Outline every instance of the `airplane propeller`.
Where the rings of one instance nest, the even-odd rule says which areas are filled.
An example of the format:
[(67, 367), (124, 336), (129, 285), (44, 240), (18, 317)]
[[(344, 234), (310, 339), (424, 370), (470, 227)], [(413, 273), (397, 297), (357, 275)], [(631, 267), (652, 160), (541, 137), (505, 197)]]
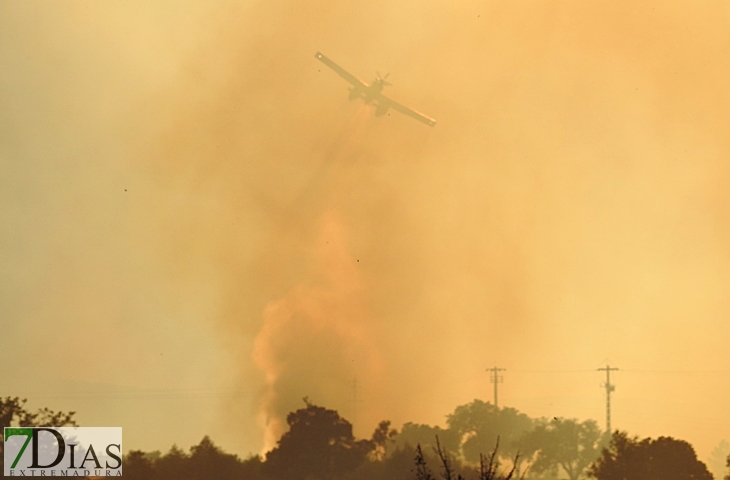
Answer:
[(386, 80), (390, 74), (391, 73), (387, 73), (385, 76), (381, 76), (381, 74), (380, 73), (376, 71), (377, 76), (380, 83), (381, 83), (385, 86), (390, 86), (393, 84), (391, 83), (386, 81)]

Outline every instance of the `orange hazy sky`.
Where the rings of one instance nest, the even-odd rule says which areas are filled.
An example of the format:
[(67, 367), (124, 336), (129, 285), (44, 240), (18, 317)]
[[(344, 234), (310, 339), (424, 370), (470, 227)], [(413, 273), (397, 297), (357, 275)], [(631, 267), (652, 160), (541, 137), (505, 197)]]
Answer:
[[(493, 396), (486, 367), (506, 367), (499, 402), (534, 416), (605, 419), (602, 365), (615, 365), (612, 426), (642, 436), (671, 435), (691, 442), (704, 460), (722, 439), (730, 439), (730, 164), (730, 5), (726, 2), (445, 1), (273, 2), (7, 1), (0, 3), (0, 302), (3, 395), (26, 395), (31, 406), (77, 411), (81, 425), (123, 426), (126, 448), (167, 450), (174, 442), (186, 448), (208, 434), (229, 451), (245, 454), (270, 446), (282, 429), (282, 418), (307, 397), (352, 419), (357, 435), (368, 436), (379, 420), (440, 424), (457, 405)], [(386, 94), (437, 119), (434, 129), (394, 112), (376, 118), (373, 107), (347, 100), (347, 83), (313, 57), (319, 50), (365, 81), (389, 72)]]

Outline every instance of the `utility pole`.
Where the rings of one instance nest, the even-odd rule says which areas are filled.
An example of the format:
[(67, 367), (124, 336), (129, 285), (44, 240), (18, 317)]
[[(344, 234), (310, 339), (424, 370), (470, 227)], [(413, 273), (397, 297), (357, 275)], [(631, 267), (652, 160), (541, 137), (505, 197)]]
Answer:
[(352, 398), (353, 410), (352, 419), (353, 425), (357, 420), (357, 404), (359, 400), (358, 401), (357, 388), (357, 376), (355, 376), (353, 382), (353, 393)]
[(498, 373), (506, 370), (503, 368), (499, 368), (495, 366), (495, 367), (486, 370), (491, 373), (490, 380), (494, 385), (494, 403), (495, 407), (498, 407), (498, 384), (503, 382), (503, 376)]
[(604, 385), (606, 392), (606, 430), (609, 435), (611, 435), (611, 428), (610, 405), (610, 398), (611, 392), (615, 391), (615, 386), (610, 383), (610, 372), (619, 370), (618, 368), (610, 367), (607, 363), (606, 367), (600, 368), (596, 370), (601, 371), (606, 371), (606, 381)]

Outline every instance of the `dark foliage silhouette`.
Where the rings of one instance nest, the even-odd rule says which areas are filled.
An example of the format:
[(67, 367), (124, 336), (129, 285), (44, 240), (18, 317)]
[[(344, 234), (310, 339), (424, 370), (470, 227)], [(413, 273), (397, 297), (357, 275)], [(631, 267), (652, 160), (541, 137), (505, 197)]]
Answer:
[[(75, 412), (57, 412), (44, 407), (34, 412), (27, 410), (25, 406), (27, 399), (22, 399), (18, 397), (8, 397), (0, 398), (0, 433), (4, 427), (13, 427), (17, 426), (30, 427), (39, 427), (43, 426), (52, 427), (77, 426), (74, 418)], [(4, 436), (0, 438), (0, 469), (4, 469)]]
[[(465, 460), (462, 450), (468, 439), (480, 433), (483, 439), (490, 435), (487, 420), (477, 418), (480, 411), (497, 417), (499, 412), (485, 402), (469, 404), (475, 409), (457, 409), (458, 416), (449, 416), (454, 428), (440, 429), (423, 425), (407, 424), (399, 435), (386, 420), (377, 426), (370, 439), (354, 438), (352, 425), (335, 411), (315, 405), (305, 398), (305, 407), (289, 414), (287, 418), (289, 429), (265, 458), (254, 456), (244, 460), (224, 452), (207, 437), (187, 453), (174, 445), (167, 454), (131, 451), (124, 458), (124, 475), (134, 480), (200, 480), (205, 479), (280, 480), (409, 480), (508, 480), (523, 479), (527, 470), (538, 475), (562, 475), (561, 471), (576, 480), (588, 474), (599, 480), (711, 480), (711, 476), (686, 442), (664, 437), (655, 440), (630, 438), (624, 433), (615, 433), (609, 447), (600, 452), (604, 438), (595, 422), (559, 419), (535, 421), (525, 416), (534, 427), (515, 441), (514, 428), (510, 437), (510, 455), (504, 454), (497, 434), (490, 454), (478, 454), (476, 463)], [(419, 442), (412, 444), (403, 438), (418, 438), (422, 433), (436, 431), (449, 433), (464, 432), (464, 438), (449, 437), (450, 445), (435, 435), (426, 447)], [(504, 423), (525, 428), (526, 423), (519, 412), (507, 411), (514, 419)], [(532, 465), (521, 473), (521, 457), (518, 448), (526, 452), (524, 464)], [(584, 468), (593, 460), (589, 470)]]
[[(440, 467), (440, 475), (443, 480), (463, 480), (476, 477), (480, 480), (511, 480), (515, 474), (519, 458), (518, 452), (512, 460), (512, 467), (507, 473), (500, 472), (499, 449), (499, 438), (497, 438), (495, 447), (489, 455), (480, 454), (479, 467), (477, 471), (472, 467), (460, 467), (448, 451), (443, 448), (438, 438), (436, 438), (434, 450)], [(416, 480), (435, 480), (429, 464), (420, 444), (416, 447), (414, 460)]]
[(289, 414), (286, 419), (290, 429), (281, 438), (275, 448), (267, 454), (263, 469), (265, 476), (273, 480), (298, 480), (302, 479), (333, 480), (355, 470), (373, 456), (384, 454), (385, 443), (393, 435), (390, 431), (388, 422), (382, 422), (376, 430), (372, 440), (356, 440), (353, 435), (352, 425), (335, 411), (314, 405), (305, 398), (306, 407)]
[(124, 477), (134, 480), (204, 480), (208, 479), (225, 480), (232, 480), (257, 479), (261, 478), (261, 457), (251, 457), (243, 462), (238, 456), (224, 452), (207, 436), (202, 439), (200, 443), (190, 448), (190, 453), (186, 453), (177, 446), (173, 446), (167, 454), (161, 456), (158, 452), (146, 453), (139, 451), (130, 451), (124, 458)]
[(419, 444), (423, 450), (430, 451), (436, 447), (435, 439), (439, 438), (442, 447), (452, 454), (460, 453), (461, 437), (457, 431), (447, 428), (445, 429), (437, 426), (433, 426), (408, 422), (404, 424), (397, 436), (394, 439), (396, 448), (401, 448), (407, 446), (415, 447)]
[(601, 457), (590, 467), (589, 475), (599, 480), (712, 480), (712, 476), (703, 462), (699, 461), (693, 448), (689, 443), (669, 437), (660, 437), (655, 440), (648, 438), (640, 440), (636, 437), (630, 437), (624, 432), (617, 432), (613, 434), (609, 447), (603, 450)]
[(557, 475), (560, 468), (571, 480), (578, 480), (589, 466), (600, 456), (602, 448), (606, 445), (606, 439), (595, 421), (589, 420), (582, 422), (572, 419), (555, 418), (548, 422), (542, 421), (531, 431), (523, 435), (520, 444), (527, 456), (532, 457), (531, 472)]
[(393, 438), (399, 433), (394, 429), (390, 428), (390, 421), (381, 421), (373, 433), (371, 441), (373, 449), (371, 452), (371, 459), (376, 460), (383, 460), (388, 452), (388, 445), (393, 442)]
[(434, 480), (434, 478), (429, 467), (428, 466), (420, 444), (416, 446), (415, 462), (415, 466), (416, 480)]
[(499, 463), (498, 451), (499, 449), (499, 436), (493, 451), (488, 455), (480, 454), (479, 480), (510, 480), (516, 472), (519, 465), (520, 453), (516, 452), (512, 463), (512, 468), (506, 475), (498, 473)]
[[(185, 480), (193, 478), (189, 473), (188, 467), (189, 461), (189, 456), (181, 449), (177, 445), (173, 445), (168, 453), (160, 457), (155, 461), (154, 466), (155, 474), (153, 478), (164, 479), (176, 479)], [(127, 469), (125, 464), (125, 475)]]
[(509, 457), (514, 456), (520, 448), (518, 443), (523, 434), (533, 428), (535, 421), (526, 415), (513, 408), (500, 408), (490, 403), (476, 399), (470, 403), (457, 407), (453, 413), (447, 416), (447, 423), (450, 429), (458, 439), (464, 439), (461, 449), (465, 460), (475, 463), (479, 462), (481, 453), (492, 449), (499, 437), (501, 440), (502, 452)]
[(437, 436), (436, 441), (436, 452), (439, 458), (441, 464), (442, 470), (441, 476), (445, 480), (464, 480), (464, 477), (460, 474), (456, 473), (453, 461), (448, 452), (442, 447)]
[(124, 456), (123, 463), (124, 478), (128, 480), (146, 480), (154, 478), (154, 472), (153, 461), (144, 452), (137, 450), (133, 450)]

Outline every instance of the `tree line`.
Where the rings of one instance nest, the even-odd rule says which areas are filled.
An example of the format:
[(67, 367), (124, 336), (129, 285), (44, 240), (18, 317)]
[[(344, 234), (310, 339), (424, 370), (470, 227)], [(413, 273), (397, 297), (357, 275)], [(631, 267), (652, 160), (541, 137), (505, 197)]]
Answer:
[[(187, 451), (174, 446), (166, 453), (131, 450), (123, 458), (124, 477), (133, 480), (195, 480), (210, 479), (229, 480), (434, 480), (437, 474), (445, 480), (500, 480), (521, 479), (548, 480), (593, 478), (597, 480), (714, 480), (688, 442), (668, 437), (638, 439), (618, 430), (610, 436), (602, 432), (594, 420), (532, 418), (512, 408), (499, 408), (480, 399), (458, 407), (446, 419), (446, 428), (406, 422), (399, 432), (387, 421), (380, 422), (369, 438), (356, 439), (351, 424), (334, 410), (316, 405), (304, 398), (304, 407), (287, 415), (288, 431), (282, 435), (275, 448), (263, 456), (252, 455), (244, 459), (224, 451), (207, 436)], [(25, 408), (25, 401), (15, 397), (0, 398), (0, 426), (57, 426), (76, 425), (73, 413), (55, 412), (45, 408), (32, 413)], [(730, 472), (730, 455), (726, 461)]]

